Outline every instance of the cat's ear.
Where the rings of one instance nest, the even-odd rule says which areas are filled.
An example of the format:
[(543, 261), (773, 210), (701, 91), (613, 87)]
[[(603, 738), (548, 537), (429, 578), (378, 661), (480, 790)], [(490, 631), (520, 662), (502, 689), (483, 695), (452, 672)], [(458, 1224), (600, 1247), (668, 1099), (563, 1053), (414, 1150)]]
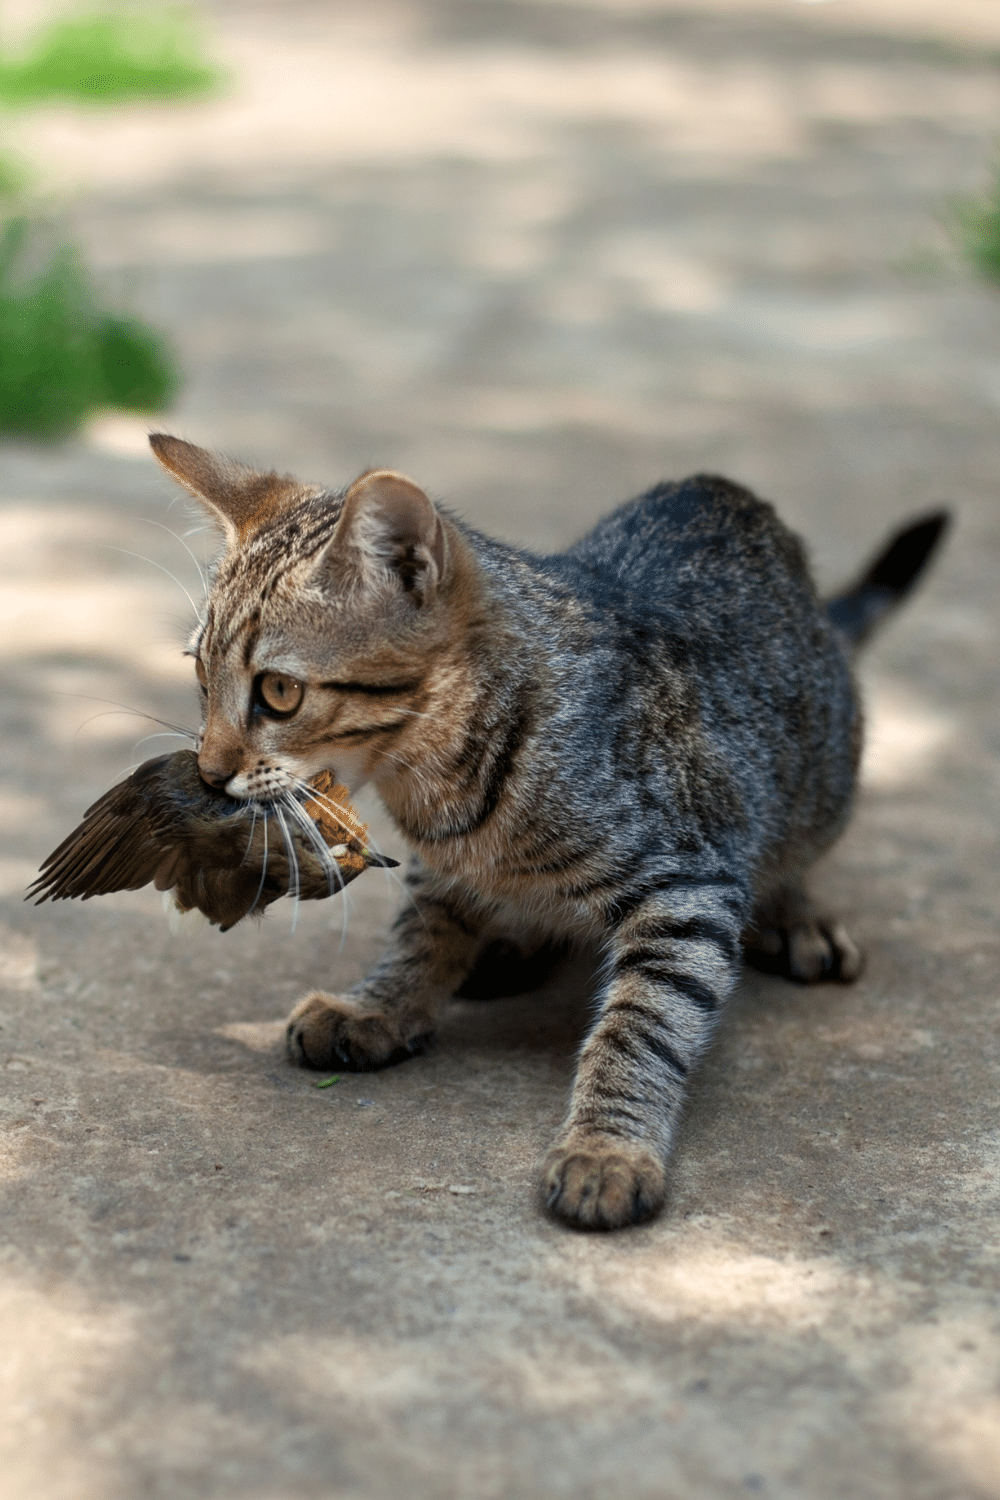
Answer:
[(285, 508), (291, 500), (301, 495), (303, 487), (290, 477), (258, 471), (223, 456), (215, 454), (176, 437), (164, 434), (151, 434), (149, 442), (159, 464), (194, 497), (205, 505), (224, 530), (228, 542), (235, 543)]
[(414, 482), (390, 470), (372, 470), (360, 476), (346, 493), (340, 519), (324, 559), (324, 567), (339, 574), (348, 569), (359, 583), (377, 587), (391, 581), (421, 605), (430, 603), (445, 573), (446, 547), (445, 527), (431, 500)]

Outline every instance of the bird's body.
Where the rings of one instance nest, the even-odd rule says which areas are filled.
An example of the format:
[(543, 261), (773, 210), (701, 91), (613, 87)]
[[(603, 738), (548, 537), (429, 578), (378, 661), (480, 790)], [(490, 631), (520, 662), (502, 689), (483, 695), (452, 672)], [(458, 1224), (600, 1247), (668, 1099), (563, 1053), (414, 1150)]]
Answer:
[(287, 797), (272, 805), (237, 800), (205, 784), (199, 774), (196, 753), (185, 750), (148, 761), (97, 800), (81, 823), (45, 861), (30, 893), (40, 901), (92, 896), (154, 884), (158, 890), (171, 891), (180, 911), (197, 909), (224, 930), (287, 893), (312, 900), (334, 894), (370, 866), (395, 863), (370, 853), (366, 844), (367, 828), (354, 817), (345, 789), (328, 776), (317, 778), (304, 801)]

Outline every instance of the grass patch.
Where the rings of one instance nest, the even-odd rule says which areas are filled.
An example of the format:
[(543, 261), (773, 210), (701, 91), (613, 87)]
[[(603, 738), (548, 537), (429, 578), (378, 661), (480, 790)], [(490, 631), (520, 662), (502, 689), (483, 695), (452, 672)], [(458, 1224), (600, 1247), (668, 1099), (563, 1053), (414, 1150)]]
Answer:
[(69, 435), (94, 409), (105, 406), (147, 411), (163, 408), (176, 392), (179, 377), (161, 336), (138, 320), (113, 316), (100, 307), (98, 296), (75, 248), (23, 214), (8, 218), (0, 231), (0, 431), (46, 439)]
[(202, 58), (199, 39), (191, 17), (182, 11), (121, 13), (111, 10), (56, 19), (40, 30), (19, 59), (0, 58), (0, 103), (17, 106), (59, 98), (105, 105), (131, 99), (168, 99), (205, 93), (220, 82), (220, 73)]
[(953, 216), (952, 233), (959, 247), (966, 257), (987, 280), (1000, 284), (1000, 171), (998, 171), (989, 192), (980, 199), (968, 199), (956, 205)]

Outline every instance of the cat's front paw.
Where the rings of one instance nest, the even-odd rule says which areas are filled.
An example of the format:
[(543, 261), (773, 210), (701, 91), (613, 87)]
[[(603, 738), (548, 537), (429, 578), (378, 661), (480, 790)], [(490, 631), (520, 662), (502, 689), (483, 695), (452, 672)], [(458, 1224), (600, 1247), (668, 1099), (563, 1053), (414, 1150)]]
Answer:
[(543, 1188), (547, 1208), (557, 1217), (574, 1228), (590, 1230), (613, 1230), (648, 1219), (661, 1209), (666, 1197), (666, 1176), (662, 1161), (649, 1149), (619, 1137), (582, 1130), (572, 1130), (551, 1149), (543, 1167)]
[(342, 1067), (352, 1071), (371, 1071), (385, 1066), (420, 1051), (429, 1037), (429, 1032), (404, 1037), (392, 1019), (377, 1011), (365, 1011), (353, 1000), (315, 992), (302, 1000), (291, 1012), (286, 1029), (286, 1045), (289, 1058), (302, 1066), (318, 1069)]

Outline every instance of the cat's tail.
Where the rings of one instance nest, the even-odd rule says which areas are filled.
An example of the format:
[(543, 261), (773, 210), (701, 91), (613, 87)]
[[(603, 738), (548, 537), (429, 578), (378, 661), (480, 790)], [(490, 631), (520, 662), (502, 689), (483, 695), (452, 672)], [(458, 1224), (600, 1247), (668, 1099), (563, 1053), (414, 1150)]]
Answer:
[(858, 649), (881, 623), (905, 598), (925, 569), (950, 520), (949, 512), (941, 510), (910, 523), (895, 534), (860, 578), (825, 604), (831, 623), (847, 638), (853, 649)]

